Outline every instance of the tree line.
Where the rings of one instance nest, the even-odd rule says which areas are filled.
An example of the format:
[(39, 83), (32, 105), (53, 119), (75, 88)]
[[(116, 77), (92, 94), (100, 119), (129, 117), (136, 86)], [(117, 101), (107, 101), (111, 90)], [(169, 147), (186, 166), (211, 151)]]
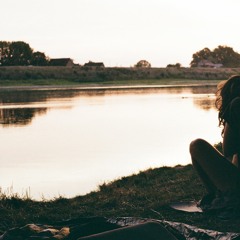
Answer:
[[(192, 55), (192, 60), (190, 64), (190, 67), (218, 67), (233, 68), (240, 67), (240, 54), (234, 51), (233, 48), (226, 46), (222, 46), (220, 45), (212, 51), (208, 48), (205, 48), (197, 52)], [(145, 60), (141, 60), (134, 65), (134, 67), (141, 68), (150, 68), (151, 64), (147, 61)], [(177, 64), (169, 64), (168, 63), (167, 68), (179, 68), (183, 66), (179, 63), (175, 63)]]
[[(29, 65), (40, 66), (45, 66), (49, 65), (50, 58), (45, 55), (45, 53), (37, 51), (36, 52), (31, 48), (29, 44), (22, 41), (11, 42), (5, 41), (0, 41), (0, 66), (25, 66)], [(212, 51), (207, 47), (197, 52), (192, 55), (192, 60), (189, 67), (199, 67), (204, 62), (212, 65), (217, 64), (223, 67), (228, 68), (240, 67), (240, 54), (234, 51), (233, 48), (226, 46), (222, 46), (220, 45)], [(145, 60), (141, 60), (134, 66), (141, 68), (150, 68), (151, 64)], [(167, 67), (175, 67), (180, 68), (182, 64), (177, 63), (175, 64), (168, 64)]]
[(38, 51), (34, 52), (30, 45), (22, 41), (10, 42), (4, 41), (0, 41), (0, 65), (3, 66), (24, 66), (31, 65), (40, 66), (44, 66), (48, 65), (49, 61), (49, 58), (44, 54), (46, 53), (40, 52)]

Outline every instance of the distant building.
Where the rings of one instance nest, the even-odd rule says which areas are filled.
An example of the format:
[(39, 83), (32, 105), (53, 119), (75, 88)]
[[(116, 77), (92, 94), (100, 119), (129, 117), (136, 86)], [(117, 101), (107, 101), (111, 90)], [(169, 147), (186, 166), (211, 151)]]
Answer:
[(221, 64), (217, 64), (210, 62), (212, 61), (206, 60), (201, 60), (198, 64), (197, 66), (199, 67), (212, 68), (218, 68), (223, 67), (223, 64), (219, 63)]
[(104, 68), (105, 67), (103, 62), (95, 62), (89, 61), (89, 62), (84, 64), (84, 67), (89, 67), (95, 69), (100, 68)]
[(58, 58), (56, 59), (51, 59), (49, 63), (50, 66), (61, 66), (72, 67), (76, 65), (74, 64), (72, 59), (70, 58)]

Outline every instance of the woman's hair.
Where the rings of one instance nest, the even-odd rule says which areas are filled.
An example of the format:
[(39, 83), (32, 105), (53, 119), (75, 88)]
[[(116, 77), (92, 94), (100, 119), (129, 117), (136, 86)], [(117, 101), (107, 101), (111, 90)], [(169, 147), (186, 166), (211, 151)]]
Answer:
[(218, 117), (219, 122), (219, 126), (225, 126), (226, 120), (227, 122), (230, 116), (229, 115), (229, 113), (228, 108), (229, 110), (229, 105), (233, 99), (239, 96), (240, 96), (240, 77), (239, 75), (235, 75), (231, 77), (226, 81), (222, 84), (220, 83), (217, 90), (216, 97), (215, 105), (219, 112)]

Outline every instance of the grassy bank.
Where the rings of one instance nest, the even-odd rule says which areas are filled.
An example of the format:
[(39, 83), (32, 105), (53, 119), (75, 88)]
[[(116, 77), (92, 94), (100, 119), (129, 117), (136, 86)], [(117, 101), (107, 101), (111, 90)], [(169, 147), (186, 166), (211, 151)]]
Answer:
[(0, 80), (0, 89), (9, 88), (13, 88), (17, 87), (22, 88), (50, 88), (76, 88), (107, 87), (105, 88), (112, 87), (118, 87), (122, 86), (126, 87), (143, 86), (168, 86), (172, 85), (176, 86), (177, 85), (181, 86), (192, 85), (215, 85), (221, 80), (209, 80), (175, 79), (161, 79), (157, 80), (151, 79), (129, 80), (117, 80), (113, 81), (93, 82), (84, 82), (78, 83), (68, 80), (60, 79), (42, 79), (40, 80)]
[(209, 82), (213, 80), (219, 80), (226, 79), (235, 74), (240, 74), (240, 68), (221, 68), (217, 69), (201, 68), (151, 68), (147, 69), (127, 68), (114, 68), (92, 69), (80, 67), (34, 67), (32, 66), (20, 67), (14, 66), (16, 67), (0, 67), (0, 86), (29, 85), (72, 85), (93, 84), (116, 85), (154, 84), (175, 84), (181, 82), (183, 83), (196, 80)]
[(99, 191), (92, 192), (84, 196), (79, 196), (71, 199), (67, 199), (62, 197), (49, 201), (34, 201), (28, 198), (20, 197), (16, 195), (8, 196), (2, 194), (0, 202), (0, 232), (4, 232), (5, 230), (15, 226), (21, 226), (30, 223), (52, 223), (71, 218), (91, 216), (95, 216), (118, 217), (122, 216), (143, 217), (176, 221), (190, 224), (209, 229), (215, 229), (221, 231), (232, 231), (239, 232), (239, 226), (240, 220), (223, 221), (213, 215), (192, 213), (177, 212), (169, 208), (168, 204), (173, 201), (184, 200), (199, 200), (204, 193), (204, 189), (193, 169), (191, 165), (186, 166), (178, 166), (174, 168), (164, 167), (155, 169), (151, 169), (132, 176), (127, 177), (99, 186)]

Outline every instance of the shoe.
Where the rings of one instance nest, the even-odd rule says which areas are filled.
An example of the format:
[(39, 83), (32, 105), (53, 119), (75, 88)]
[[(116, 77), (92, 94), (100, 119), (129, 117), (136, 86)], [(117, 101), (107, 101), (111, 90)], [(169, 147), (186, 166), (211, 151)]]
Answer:
[(211, 208), (211, 205), (214, 199), (216, 199), (216, 195), (213, 193), (209, 193), (205, 195), (204, 195), (201, 200), (197, 203), (198, 208), (199, 207), (203, 210)]

